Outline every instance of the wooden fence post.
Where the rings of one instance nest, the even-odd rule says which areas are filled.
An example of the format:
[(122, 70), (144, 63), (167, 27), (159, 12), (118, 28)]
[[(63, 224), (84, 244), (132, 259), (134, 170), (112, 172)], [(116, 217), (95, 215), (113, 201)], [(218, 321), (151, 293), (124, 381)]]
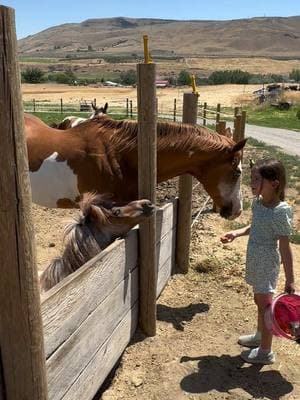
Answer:
[[(157, 141), (157, 112), (156, 89), (155, 81), (156, 77), (156, 65), (153, 63), (145, 64), (137, 64), (137, 73), (138, 83), (137, 88), (138, 110), (138, 176), (139, 198), (147, 198), (154, 203), (156, 202), (156, 193), (157, 171), (156, 167), (157, 153), (156, 145)], [(140, 323), (142, 330), (148, 335), (153, 337), (156, 333), (156, 302), (157, 280), (156, 238), (156, 215), (155, 214), (140, 224), (140, 288), (139, 292), (140, 306)]]
[(240, 140), (244, 139), (245, 138), (245, 134), (246, 118), (246, 111), (242, 111), (241, 120), (241, 129)]
[[(192, 192), (192, 175), (184, 175), (179, 177), (179, 195), (178, 214), (177, 227), (176, 250), (176, 264), (181, 273), (187, 273), (189, 266), (189, 254), (191, 230), (191, 214)], [(183, 123), (197, 124), (198, 98), (198, 94), (194, 93), (184, 93), (183, 108)]]
[(61, 97), (60, 102), (60, 111), (62, 115), (63, 112), (63, 100)]
[(216, 126), (217, 126), (220, 120), (220, 115), (221, 107), (220, 103), (217, 104), (216, 117)]
[(226, 127), (226, 121), (224, 120), (219, 120), (216, 126), (216, 132), (220, 134), (221, 134), (225, 131)]
[(1, 144), (0, 149), (0, 191), (1, 195), (0, 212), (0, 314), (0, 345), (1, 351), (0, 364), (2, 387), (0, 387), (0, 398), (7, 400), (27, 399), (32, 400), (47, 400), (46, 374), (39, 288), (35, 256), (33, 224), (31, 216), (31, 195), (28, 171), (28, 164), (26, 147), (24, 137), (23, 108), (22, 104), (20, 76), (17, 58), (17, 42), (15, 28), (14, 10), (0, 5), (0, 102), (1, 106), (0, 121)]
[(129, 100), (130, 99), (126, 98), (126, 115), (127, 119), (129, 115)]
[(241, 128), (242, 116), (237, 114), (234, 120), (234, 128), (233, 139), (236, 143), (237, 142), (240, 140), (241, 134)]
[(35, 99), (33, 99), (33, 111), (35, 114), (36, 110), (36, 106)]
[(174, 98), (174, 102), (173, 117), (173, 121), (176, 122), (176, 118), (177, 110), (176, 98)]
[(207, 122), (206, 120), (207, 110), (207, 102), (204, 102), (203, 109), (203, 126), (206, 126)]
[(130, 100), (130, 117), (133, 118), (133, 109), (132, 100)]

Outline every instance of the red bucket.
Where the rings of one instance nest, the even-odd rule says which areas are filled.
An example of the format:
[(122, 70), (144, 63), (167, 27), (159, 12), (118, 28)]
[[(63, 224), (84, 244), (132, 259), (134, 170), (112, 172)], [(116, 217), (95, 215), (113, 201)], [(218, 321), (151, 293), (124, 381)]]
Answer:
[(268, 329), (272, 330), (274, 335), (292, 340), (300, 340), (300, 296), (296, 294), (281, 294), (273, 299), (272, 303), (267, 309), (265, 313), (265, 322)]

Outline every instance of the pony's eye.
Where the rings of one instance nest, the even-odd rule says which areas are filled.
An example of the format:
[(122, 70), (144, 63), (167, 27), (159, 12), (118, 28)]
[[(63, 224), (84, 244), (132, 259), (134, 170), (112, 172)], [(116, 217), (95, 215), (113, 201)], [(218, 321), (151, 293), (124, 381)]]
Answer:
[(116, 208), (112, 210), (113, 215), (115, 216), (119, 216), (120, 214), (120, 209), (118, 208)]

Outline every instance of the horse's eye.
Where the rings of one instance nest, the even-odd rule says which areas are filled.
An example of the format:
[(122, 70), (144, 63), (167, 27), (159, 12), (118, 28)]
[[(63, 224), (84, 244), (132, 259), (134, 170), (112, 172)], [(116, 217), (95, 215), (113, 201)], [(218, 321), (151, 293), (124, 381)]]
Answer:
[(115, 216), (119, 216), (121, 211), (120, 210), (119, 208), (116, 208), (112, 210), (113, 215)]

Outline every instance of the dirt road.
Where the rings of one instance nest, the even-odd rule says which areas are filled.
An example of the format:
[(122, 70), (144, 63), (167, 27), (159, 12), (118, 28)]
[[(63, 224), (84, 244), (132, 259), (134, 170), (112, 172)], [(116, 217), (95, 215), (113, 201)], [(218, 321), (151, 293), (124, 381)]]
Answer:
[[(274, 128), (263, 127), (252, 125), (247, 124), (245, 131), (246, 137), (253, 137), (253, 138), (271, 145), (277, 146), (283, 149), (283, 151), (289, 154), (296, 155), (300, 156), (300, 132), (290, 130)], [(300, 128), (300, 122), (299, 125)]]

